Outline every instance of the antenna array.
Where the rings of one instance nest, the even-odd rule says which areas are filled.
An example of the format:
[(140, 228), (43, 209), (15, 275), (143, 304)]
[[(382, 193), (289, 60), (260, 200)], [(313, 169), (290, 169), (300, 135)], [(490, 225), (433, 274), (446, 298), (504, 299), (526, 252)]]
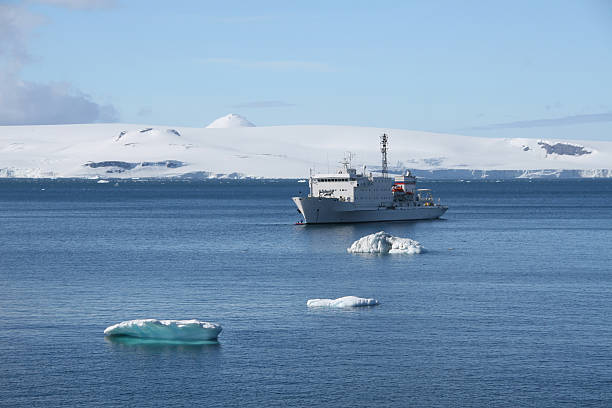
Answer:
[(384, 132), (380, 139), (381, 150), (382, 158), (382, 171), (383, 177), (387, 177), (388, 173), (387, 154), (388, 139), (388, 135)]

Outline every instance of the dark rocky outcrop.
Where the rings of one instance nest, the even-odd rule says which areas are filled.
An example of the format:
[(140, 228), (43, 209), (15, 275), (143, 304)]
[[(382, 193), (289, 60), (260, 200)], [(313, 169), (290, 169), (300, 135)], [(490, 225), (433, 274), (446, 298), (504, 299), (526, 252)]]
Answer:
[(178, 168), (184, 166), (184, 162), (176, 160), (164, 160), (166, 161), (151, 162), (147, 161), (143, 162), (109, 161), (93, 162), (84, 163), (84, 166), (92, 168), (105, 168), (107, 173), (121, 173), (125, 171), (132, 170), (138, 167), (155, 167)]
[(579, 156), (587, 154), (591, 154), (592, 152), (588, 150), (583, 146), (567, 143), (560, 143), (550, 144), (539, 140), (538, 144), (541, 148), (545, 150), (547, 154), (568, 155), (575, 156)]

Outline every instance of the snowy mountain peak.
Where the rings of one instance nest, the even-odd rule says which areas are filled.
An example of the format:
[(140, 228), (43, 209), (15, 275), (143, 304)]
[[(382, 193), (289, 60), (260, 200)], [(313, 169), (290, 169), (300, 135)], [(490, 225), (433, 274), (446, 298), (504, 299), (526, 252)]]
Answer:
[(231, 113), (225, 116), (219, 118), (214, 121), (207, 126), (207, 128), (227, 128), (250, 127), (255, 127), (255, 125), (240, 115)]
[(127, 130), (123, 130), (113, 138), (114, 141), (123, 143), (126, 145), (132, 145), (136, 143), (141, 143), (145, 141), (163, 140), (168, 139), (170, 140), (181, 136), (177, 130), (173, 129), (160, 129), (158, 128), (148, 127), (129, 131)]

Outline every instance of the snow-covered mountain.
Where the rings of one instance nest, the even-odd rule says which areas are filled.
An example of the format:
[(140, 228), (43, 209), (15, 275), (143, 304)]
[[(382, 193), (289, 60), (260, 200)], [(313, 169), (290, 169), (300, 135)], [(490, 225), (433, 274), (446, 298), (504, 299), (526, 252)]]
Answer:
[(303, 178), (308, 176), (310, 168), (321, 171), (335, 170), (347, 150), (356, 153), (354, 164), (364, 164), (374, 171), (380, 167), (379, 136), (384, 132), (390, 133), (389, 152), (390, 170), (398, 172), (413, 169), (418, 176), (438, 178), (454, 178), (577, 177), (612, 177), (612, 142), (483, 138), (415, 131), (343, 126), (292, 126), (213, 128), (186, 128), (124, 124), (90, 124), (84, 125), (28, 126), (0, 126), (0, 177), (99, 177), (110, 178), (149, 177), (234, 177)]
[(206, 127), (208, 128), (228, 128), (251, 127), (255, 127), (255, 125), (240, 115), (231, 113), (225, 116), (219, 118), (215, 120)]

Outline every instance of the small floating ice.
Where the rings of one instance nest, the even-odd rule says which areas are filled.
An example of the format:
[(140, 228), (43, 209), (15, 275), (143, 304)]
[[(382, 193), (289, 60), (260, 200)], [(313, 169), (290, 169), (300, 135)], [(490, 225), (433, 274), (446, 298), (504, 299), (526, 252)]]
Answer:
[(196, 320), (167, 320), (145, 319), (134, 320), (126, 321), (110, 326), (103, 331), (106, 336), (126, 336), (140, 338), (167, 340), (192, 341), (199, 341), (216, 340), (222, 329), (221, 325), (213, 323)]
[(347, 250), (350, 253), (389, 253), (412, 254), (416, 254), (421, 253), (424, 249), (419, 242), (406, 238), (396, 237), (382, 231), (365, 236), (354, 242)]
[(107, 180), (101, 179), (96, 182), (99, 184), (106, 184), (110, 182)]
[(356, 307), (369, 306), (374, 306), (379, 304), (378, 300), (371, 298), (361, 298), (354, 296), (346, 296), (341, 298), (333, 299), (310, 299), (306, 302), (308, 307), (321, 307), (344, 308)]

